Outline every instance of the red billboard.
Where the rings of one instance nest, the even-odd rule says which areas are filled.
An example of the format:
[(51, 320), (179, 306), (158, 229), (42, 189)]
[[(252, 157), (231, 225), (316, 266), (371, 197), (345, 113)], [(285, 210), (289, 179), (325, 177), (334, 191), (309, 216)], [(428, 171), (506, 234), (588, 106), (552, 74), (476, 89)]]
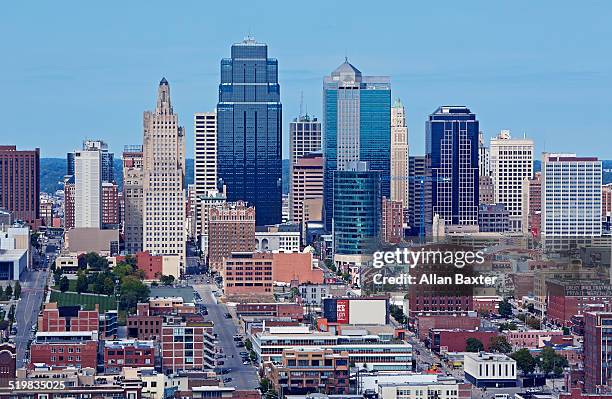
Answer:
[(337, 302), (336, 312), (337, 318), (337, 323), (340, 324), (348, 324), (349, 322), (349, 300), (347, 299), (338, 299)]

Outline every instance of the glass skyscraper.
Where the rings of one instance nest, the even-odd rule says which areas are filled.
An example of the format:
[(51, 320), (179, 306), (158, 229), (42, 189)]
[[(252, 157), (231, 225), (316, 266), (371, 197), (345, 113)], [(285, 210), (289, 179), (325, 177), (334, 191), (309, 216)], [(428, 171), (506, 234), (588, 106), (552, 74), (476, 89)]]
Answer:
[(334, 255), (359, 255), (370, 253), (372, 245), (377, 242), (381, 217), (381, 172), (368, 170), (367, 162), (352, 162), (347, 164), (344, 170), (333, 171), (334, 232)]
[(464, 106), (442, 106), (430, 115), (426, 125), (426, 163), (428, 179), (426, 184), (431, 195), (431, 205), (427, 204), (425, 225), (431, 225), (434, 214), (438, 214), (444, 220), (447, 225), (478, 225), (479, 187), (479, 169), (478, 146), (479, 123), (474, 113)]
[(217, 124), (218, 134), (217, 153), (219, 190), (226, 186), (228, 201), (244, 200), (256, 208), (256, 222), (258, 226), (281, 223), (282, 196), (281, 173), (282, 106), (280, 100), (280, 87), (278, 83), (278, 61), (267, 57), (267, 45), (248, 38), (232, 46), (230, 58), (221, 60), (221, 82), (219, 86), (219, 101), (217, 107)]
[(324, 194), (324, 214), (326, 229), (331, 232), (334, 214), (333, 185), (333, 172), (345, 170), (350, 162), (366, 161), (371, 171), (380, 171), (381, 181), (381, 196), (390, 197), (390, 187), (391, 121), (391, 98), (390, 79), (386, 76), (363, 76), (361, 72), (346, 60), (328, 76), (324, 78), (323, 96), (324, 140), (323, 146), (325, 161)]

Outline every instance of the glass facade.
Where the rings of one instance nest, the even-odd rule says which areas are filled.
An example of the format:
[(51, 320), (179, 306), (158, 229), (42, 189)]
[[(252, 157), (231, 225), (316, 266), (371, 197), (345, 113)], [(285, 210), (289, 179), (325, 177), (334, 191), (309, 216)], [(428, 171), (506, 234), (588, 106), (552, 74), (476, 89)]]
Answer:
[(342, 171), (334, 171), (333, 175), (334, 235), (334, 254), (359, 255), (365, 253), (367, 245), (371, 245), (378, 236), (381, 216), (381, 172), (366, 170), (346, 170)]
[(280, 100), (280, 87), (278, 83), (278, 63), (276, 59), (267, 58), (267, 45), (247, 39), (232, 46), (230, 58), (221, 60), (221, 82), (219, 88), (219, 102), (217, 106), (218, 152), (218, 184), (220, 191), (226, 186), (228, 201), (244, 200), (256, 208), (256, 225), (262, 225), (281, 223), (281, 204), (282, 200), (281, 173), (282, 106)]
[(477, 225), (478, 221), (479, 189), (479, 176), (478, 141), (479, 123), (474, 114), (465, 106), (442, 106), (429, 116), (426, 126), (426, 151), (427, 175), (431, 177), (426, 184), (428, 190), (431, 194), (431, 204), (426, 207), (426, 225), (430, 225), (435, 214), (439, 215), (449, 225)]
[(380, 171), (382, 196), (390, 197), (390, 191), (391, 117), (391, 93), (389, 76), (362, 76), (361, 72), (346, 61), (324, 79), (323, 98), (323, 116), (324, 122), (323, 147), (325, 160), (324, 205), (324, 214), (326, 230), (331, 231), (334, 214), (333, 187), (333, 173), (337, 170), (345, 170), (351, 162), (360, 161), (367, 162), (370, 170)]

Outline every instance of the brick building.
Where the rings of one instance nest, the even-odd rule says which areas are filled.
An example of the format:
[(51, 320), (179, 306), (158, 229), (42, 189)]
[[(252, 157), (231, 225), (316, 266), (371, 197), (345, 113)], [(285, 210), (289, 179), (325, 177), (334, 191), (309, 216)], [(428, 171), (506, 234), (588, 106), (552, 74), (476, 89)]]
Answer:
[(197, 322), (185, 321), (181, 318), (169, 318), (162, 324), (161, 343), (162, 369), (165, 373), (186, 370), (204, 370), (214, 368), (215, 362), (215, 337), (213, 334), (213, 324), (210, 322), (195, 321)]
[(46, 303), (38, 318), (38, 331), (43, 332), (83, 331), (82, 332), (92, 331), (99, 332), (99, 313), (97, 304), (95, 310), (90, 311), (82, 310), (80, 306), (66, 306), (58, 307), (57, 303), (53, 302), (51, 303)]
[(64, 183), (64, 227), (66, 231), (75, 227), (75, 199), (76, 189), (74, 176), (70, 176)]
[(429, 333), (429, 347), (434, 351), (440, 353), (441, 351), (454, 352), (465, 352), (468, 338), (474, 338), (482, 342), (485, 351), (489, 351), (490, 340), (498, 335), (497, 331), (464, 330), (454, 329), (456, 330), (444, 329), (432, 329)]
[(422, 341), (429, 337), (429, 331), (432, 329), (457, 329), (474, 330), (480, 326), (480, 319), (474, 311), (469, 313), (446, 315), (418, 315), (415, 319), (415, 325), (419, 339)]
[(101, 211), (102, 225), (106, 227), (118, 227), (120, 222), (119, 215), (119, 211), (118, 188), (117, 184), (108, 182), (102, 182), (101, 202)]
[(398, 244), (403, 240), (404, 216), (402, 201), (394, 201), (383, 196), (381, 209), (382, 213), (381, 220), (381, 238), (384, 243), (391, 244)]
[(588, 312), (585, 314), (584, 335), (584, 387), (587, 392), (593, 392), (610, 390), (612, 386), (612, 353), (609, 343), (612, 338), (612, 312)]
[(349, 355), (347, 351), (336, 353), (331, 349), (315, 349), (297, 348), (295, 349), (284, 349), (282, 353), (282, 359), (280, 364), (270, 363), (268, 377), (277, 391), (281, 391), (285, 394), (303, 394), (317, 392), (329, 395), (344, 394), (349, 394)]
[(106, 373), (116, 373), (121, 371), (125, 367), (155, 367), (155, 347), (153, 341), (123, 340), (116, 340), (114, 341), (104, 341), (104, 369)]
[(7, 210), (11, 213), (14, 220), (22, 220), (30, 224), (35, 224), (39, 222), (40, 181), (40, 151), (37, 147), (35, 150), (18, 151), (16, 146), (4, 145), (0, 145), (0, 208)]
[(259, 316), (288, 317), (294, 320), (302, 320), (304, 315), (303, 307), (301, 305), (294, 303), (239, 303), (236, 307), (236, 312), (239, 317)]
[(126, 320), (128, 337), (132, 338), (136, 338), (140, 340), (160, 340), (161, 336), (161, 328), (163, 321), (163, 316), (152, 314), (148, 303), (138, 303), (137, 308), (136, 315), (129, 315)]
[(11, 343), (6, 342), (4, 343), (0, 343), (0, 387), (6, 387), (9, 385), (9, 381), (15, 380), (16, 372), (16, 349), (15, 345)]
[(591, 305), (612, 304), (612, 287), (609, 282), (601, 280), (585, 280), (563, 279), (547, 279), (546, 283), (548, 294), (547, 318), (554, 323), (560, 325), (569, 326), (572, 316), (583, 314)]
[(97, 365), (98, 337), (96, 332), (90, 331), (86, 332), (70, 331), (62, 332), (38, 332), (30, 347), (31, 363), (44, 363), (51, 366), (61, 366), (81, 368), (90, 367), (95, 369)]
[(209, 265), (216, 270), (220, 270), (223, 266), (224, 258), (230, 257), (233, 252), (248, 252), (254, 250), (255, 236), (255, 208), (247, 206), (245, 202), (240, 201), (233, 203), (227, 203), (209, 207), (208, 230), (208, 247)]

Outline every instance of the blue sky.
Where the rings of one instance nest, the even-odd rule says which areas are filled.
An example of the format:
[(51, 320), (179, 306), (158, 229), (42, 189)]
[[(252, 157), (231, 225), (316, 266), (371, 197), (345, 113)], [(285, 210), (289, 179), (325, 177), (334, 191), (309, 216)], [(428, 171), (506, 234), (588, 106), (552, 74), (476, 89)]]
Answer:
[(391, 75), (393, 97), (400, 97), (406, 106), (412, 155), (423, 153), (424, 123), (428, 114), (441, 104), (466, 104), (476, 113), (487, 138), (502, 129), (511, 129), (515, 136), (526, 135), (535, 139), (538, 151), (570, 151), (612, 160), (612, 3), (608, 0), (576, 2), (564, 1), (376, 1), (276, 1), (247, 2), (233, 1), (49, 2), (11, 2), (4, 4), (0, 16), (0, 80), (1, 144), (16, 144), (21, 148), (41, 147), (42, 157), (57, 157), (79, 146), (84, 137), (105, 139), (117, 155), (125, 145), (142, 142), (142, 111), (154, 107), (157, 84), (163, 75), (169, 80), (174, 107), (188, 133), (188, 157), (193, 157), (193, 112), (213, 110), (217, 100), (220, 58), (229, 56), (231, 44), (241, 40), (249, 33), (269, 45), (269, 57), (278, 58), (284, 114), (284, 158), (287, 154), (288, 122), (298, 114), (301, 91), (310, 114), (321, 115), (322, 78), (342, 62), (345, 56), (366, 75)]

